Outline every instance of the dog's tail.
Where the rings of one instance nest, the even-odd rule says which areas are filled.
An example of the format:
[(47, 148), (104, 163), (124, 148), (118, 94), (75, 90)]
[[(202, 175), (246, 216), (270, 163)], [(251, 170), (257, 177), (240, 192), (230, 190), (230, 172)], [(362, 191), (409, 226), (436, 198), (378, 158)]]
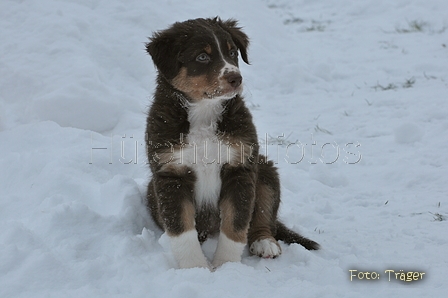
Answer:
[(277, 240), (281, 240), (288, 244), (296, 243), (301, 245), (303, 246), (308, 250), (318, 250), (320, 247), (320, 245), (314, 241), (302, 236), (298, 233), (291, 230), (287, 228), (284, 224), (277, 220), (276, 223), (277, 232), (275, 238)]

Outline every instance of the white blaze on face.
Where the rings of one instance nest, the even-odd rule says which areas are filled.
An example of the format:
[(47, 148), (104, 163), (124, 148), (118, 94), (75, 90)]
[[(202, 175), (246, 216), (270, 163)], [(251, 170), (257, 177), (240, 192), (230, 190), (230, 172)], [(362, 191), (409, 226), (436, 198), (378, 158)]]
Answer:
[(221, 49), (221, 47), (218, 38), (214, 35), (218, 50), (219, 53), (221, 58), (224, 62), (225, 63), (222, 69), (221, 68), (220, 76), (222, 76), (230, 72), (234, 72), (240, 74), (239, 68), (238, 67), (234, 65), (229, 63), (225, 58)]
[[(224, 78), (225, 75), (229, 73), (239, 74), (240, 76), (240, 71), (238, 67), (228, 62), (224, 56), (219, 41), (219, 39), (214, 34), (215, 42), (216, 42), (218, 51), (221, 58), (225, 65), (221, 68), (220, 73), (218, 78), (220, 82), (220, 84), (221, 89), (226, 89), (225, 87), (221, 85), (222, 84), (228, 84), (228, 82), (226, 82), (226, 78)], [(233, 90), (232, 90), (227, 94), (223, 94), (223, 95), (219, 97), (223, 99), (228, 99), (232, 98), (241, 91), (242, 88), (239, 85), (239, 87)]]

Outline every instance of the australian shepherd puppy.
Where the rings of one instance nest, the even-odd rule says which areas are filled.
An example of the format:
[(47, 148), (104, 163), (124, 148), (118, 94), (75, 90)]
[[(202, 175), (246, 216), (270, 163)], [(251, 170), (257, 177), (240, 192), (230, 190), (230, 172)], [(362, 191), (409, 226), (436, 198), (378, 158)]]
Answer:
[[(250, 253), (265, 258), (274, 258), (282, 254), (278, 239), (288, 243), (298, 243), (310, 250), (319, 249), (318, 244), (286, 228), (277, 218), (280, 199), (280, 186), (278, 174), (272, 162), (260, 155), (256, 130), (251, 115), (242, 98), (242, 76), (238, 67), (239, 54), (244, 62), (248, 63), (247, 50), (249, 42), (247, 35), (243, 33), (235, 20), (224, 21), (218, 18), (210, 19), (196, 19), (174, 24), (166, 30), (154, 33), (147, 44), (146, 48), (158, 70), (157, 85), (152, 105), (147, 118), (147, 153), (152, 175), (147, 192), (147, 204), (154, 221), (166, 232), (170, 239), (172, 252), (180, 268), (203, 267), (213, 269), (227, 262), (239, 262), (247, 243)], [(208, 236), (218, 235), (218, 243), (211, 265), (201, 251), (201, 244)]]

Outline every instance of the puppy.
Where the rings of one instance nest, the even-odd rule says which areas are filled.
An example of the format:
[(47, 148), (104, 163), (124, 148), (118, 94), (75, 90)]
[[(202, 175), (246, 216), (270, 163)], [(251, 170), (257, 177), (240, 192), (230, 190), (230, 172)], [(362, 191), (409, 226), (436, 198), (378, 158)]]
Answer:
[[(176, 23), (164, 31), (154, 33), (146, 45), (146, 49), (158, 70), (157, 85), (152, 105), (147, 118), (147, 153), (152, 175), (147, 192), (147, 206), (154, 220), (169, 236), (173, 254), (180, 268), (203, 267), (213, 269), (227, 262), (239, 262), (245, 246), (248, 244), (250, 253), (265, 258), (274, 258), (282, 254), (278, 239), (288, 243), (298, 243), (310, 250), (319, 249), (318, 244), (286, 228), (277, 218), (280, 199), (280, 186), (278, 174), (272, 162), (260, 155), (256, 131), (251, 115), (242, 98), (242, 78), (238, 65), (238, 55), (248, 64), (247, 50), (249, 43), (248, 37), (237, 25), (237, 20), (197, 19)], [(219, 234), (217, 246), (211, 266), (202, 251), (201, 245), (208, 237)]]

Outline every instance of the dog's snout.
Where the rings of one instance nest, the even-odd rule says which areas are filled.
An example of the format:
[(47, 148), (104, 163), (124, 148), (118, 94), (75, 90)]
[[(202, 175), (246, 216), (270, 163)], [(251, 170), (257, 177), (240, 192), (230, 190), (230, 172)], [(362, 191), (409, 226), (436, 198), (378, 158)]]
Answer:
[(234, 88), (236, 88), (241, 85), (242, 81), (242, 77), (239, 73), (235, 72), (233, 72), (225, 75), (225, 78), (230, 85)]

